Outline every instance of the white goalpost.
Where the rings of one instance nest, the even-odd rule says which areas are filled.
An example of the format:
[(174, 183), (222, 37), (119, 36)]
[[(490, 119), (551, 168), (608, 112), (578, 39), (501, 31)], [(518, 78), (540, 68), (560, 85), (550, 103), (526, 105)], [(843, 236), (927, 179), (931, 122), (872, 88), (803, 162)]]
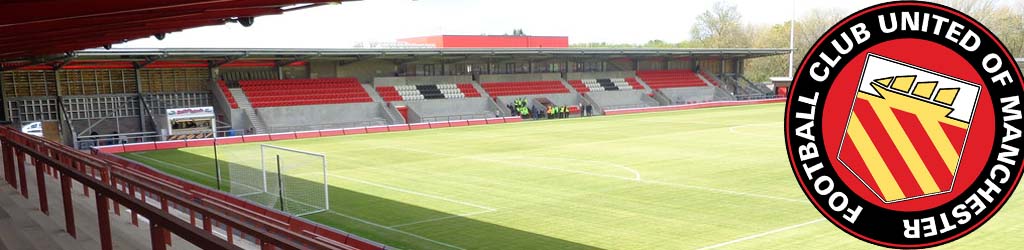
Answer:
[(316, 153), (266, 144), (260, 144), (259, 163), (249, 162), (242, 164), (233, 164), (229, 166), (232, 193), (265, 206), (274, 208), (293, 215), (300, 216), (317, 213), (329, 210), (329, 187), (327, 183), (327, 160), (324, 154)]

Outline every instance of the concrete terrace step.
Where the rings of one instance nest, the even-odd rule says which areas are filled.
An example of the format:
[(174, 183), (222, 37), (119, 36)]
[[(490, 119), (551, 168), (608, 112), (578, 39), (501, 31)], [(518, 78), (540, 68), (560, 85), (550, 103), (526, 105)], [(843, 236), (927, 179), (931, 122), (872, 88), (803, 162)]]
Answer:
[(33, 207), (29, 209), (25, 208), (29, 200), (24, 199), (17, 191), (12, 189), (5, 183), (0, 183), (0, 208), (0, 242), (0, 248), (15, 249), (99, 249), (99, 242), (89, 237), (73, 238), (63, 230), (62, 224), (57, 224), (39, 211), (38, 208)]

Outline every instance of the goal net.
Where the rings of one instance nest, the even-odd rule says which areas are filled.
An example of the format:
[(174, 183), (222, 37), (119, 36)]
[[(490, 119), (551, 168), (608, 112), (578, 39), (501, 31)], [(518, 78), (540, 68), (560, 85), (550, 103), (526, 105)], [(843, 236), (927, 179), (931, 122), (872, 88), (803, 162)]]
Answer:
[(231, 193), (268, 207), (274, 208), (293, 215), (301, 216), (325, 211), (329, 209), (326, 164), (326, 156), (322, 154), (265, 144), (260, 144), (259, 162), (250, 162), (246, 164), (233, 164), (229, 165), (230, 185)]

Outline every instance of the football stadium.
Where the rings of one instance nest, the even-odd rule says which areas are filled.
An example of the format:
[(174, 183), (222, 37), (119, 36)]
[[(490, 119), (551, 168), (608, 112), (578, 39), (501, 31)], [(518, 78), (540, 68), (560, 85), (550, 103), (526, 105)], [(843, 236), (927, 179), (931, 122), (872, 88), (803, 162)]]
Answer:
[[(117, 48), (116, 44), (151, 36), (161, 40), (185, 29), (213, 25), (253, 26), (260, 17), (337, 5), (326, 1), (232, 1), (108, 1), (69, 1), (57, 12), (56, 3), (34, 2), (0, 3), (0, 13), (11, 14), (9, 19), (0, 18), (0, 39), (0, 77), (3, 165), (0, 201), (0, 249), (724, 249), (871, 249), (880, 247), (850, 236), (821, 216), (796, 183), (786, 153), (783, 120), (790, 83), (785, 64), (808, 49), (789, 45), (634, 47), (579, 45), (566, 36), (507, 35), (429, 35), (349, 48)], [(970, 235), (941, 247), (952, 249), (1013, 249), (1024, 244), (1024, 200), (1013, 196), (998, 216)], [(791, 39), (792, 22), (766, 30)], [(359, 7), (344, 0), (340, 7)]]

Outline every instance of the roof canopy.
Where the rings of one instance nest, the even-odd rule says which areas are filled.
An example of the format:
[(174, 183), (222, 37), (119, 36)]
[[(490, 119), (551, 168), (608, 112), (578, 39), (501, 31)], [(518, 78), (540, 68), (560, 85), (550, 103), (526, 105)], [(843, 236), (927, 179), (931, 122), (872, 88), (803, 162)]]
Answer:
[(0, 1), (0, 35), (0, 61), (33, 57), (39, 61), (41, 57), (83, 49), (100, 47), (155, 35), (160, 37), (164, 34), (195, 27), (223, 24), (227, 22), (241, 22), (245, 25), (251, 24), (251, 17), (278, 14), (292, 10), (314, 6), (324, 3), (341, 1), (315, 0), (51, 0), (45, 1), (23, 0)]
[(351, 61), (378, 59), (405, 61), (432, 60), (463, 61), (481, 60), (566, 58), (570, 59), (659, 58), (738, 58), (743, 59), (785, 54), (789, 53), (789, 49), (743, 49), (739, 48), (721, 49), (652, 49), (638, 48), (616, 49), (589, 48), (416, 48), (414, 49), (121, 49), (107, 50), (97, 49), (80, 51), (69, 54), (61, 60), (41, 61), (23, 60), (6, 62), (2, 65), (5, 70), (28, 69), (43, 69), (67, 67), (74, 68), (193, 67), (231, 66), (248, 67), (298, 65), (310, 60), (328, 60)]

